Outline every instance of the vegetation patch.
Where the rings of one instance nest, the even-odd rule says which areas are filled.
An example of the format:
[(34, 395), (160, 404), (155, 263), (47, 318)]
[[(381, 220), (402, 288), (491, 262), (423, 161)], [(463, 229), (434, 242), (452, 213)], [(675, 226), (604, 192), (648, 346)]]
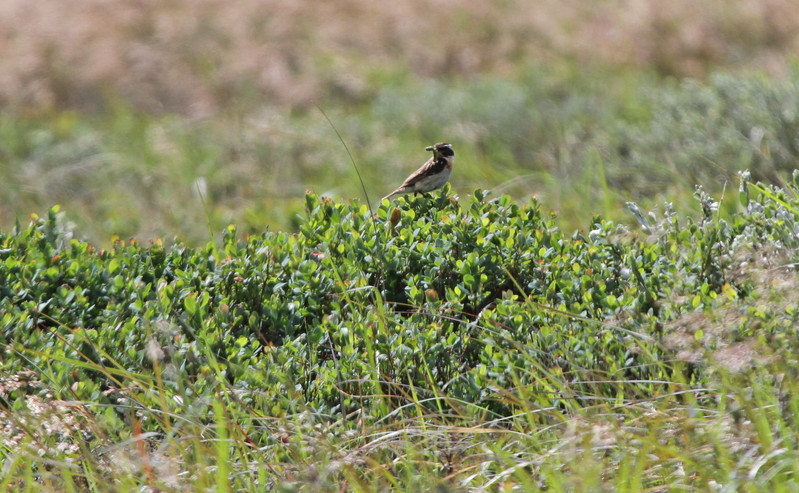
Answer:
[[(462, 203), (447, 188), (444, 193), (383, 202), (373, 215), (366, 207), (307, 194), (299, 232), (240, 236), (231, 225), (220, 242), (197, 248), (117, 240), (105, 251), (71, 237), (57, 208), (0, 236), (0, 341), (3, 351), (0, 399), (5, 426), (0, 432), (9, 475), (2, 486), (93, 488), (140, 486), (169, 490), (231, 483), (237, 491), (277, 485), (369, 490), (435, 482), (456, 487), (524, 486), (531, 489), (580, 484), (701, 487), (713, 482), (754, 488), (793, 479), (797, 358), (796, 249), (799, 242), (799, 188), (795, 182), (780, 188), (750, 182), (745, 172), (740, 179), (740, 212), (723, 218), (713, 197), (697, 188), (698, 217), (681, 218), (667, 207), (661, 214), (637, 214), (641, 226), (633, 230), (596, 217), (585, 230), (566, 235), (535, 199), (523, 204), (479, 190)], [(588, 468), (570, 469), (576, 458)]]

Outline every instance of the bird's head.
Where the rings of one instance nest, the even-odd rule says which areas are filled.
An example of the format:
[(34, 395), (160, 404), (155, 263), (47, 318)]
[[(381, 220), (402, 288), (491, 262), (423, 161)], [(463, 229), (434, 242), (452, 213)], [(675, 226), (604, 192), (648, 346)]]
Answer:
[(450, 157), (454, 156), (454, 152), (451, 144), (442, 142), (433, 145), (426, 148), (427, 151), (432, 151), (437, 158), (437, 156)]

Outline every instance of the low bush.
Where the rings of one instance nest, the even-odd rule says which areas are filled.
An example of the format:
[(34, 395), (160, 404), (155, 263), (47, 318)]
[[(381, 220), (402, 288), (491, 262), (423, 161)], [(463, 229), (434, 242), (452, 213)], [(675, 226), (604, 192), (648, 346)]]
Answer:
[[(535, 200), (522, 206), (506, 196), (491, 200), (478, 190), (462, 211), (453, 195), (402, 199), (394, 206), (382, 205), (373, 217), (364, 205), (337, 203), (310, 194), (306, 198), (307, 215), (297, 234), (275, 233), (239, 238), (231, 225), (220, 246), (165, 248), (159, 241), (148, 246), (117, 240), (107, 252), (69, 237), (62, 229), (57, 209), (2, 237), (2, 341), (9, 356), (6, 371), (20, 371), (59, 361), (83, 361), (79, 368), (54, 370), (53, 380), (65, 384), (76, 379), (81, 382), (80, 398), (91, 399), (114, 384), (114, 369), (149, 374), (154, 364), (152, 349), (158, 348), (158, 364), (169, 364), (201, 394), (204, 376), (215, 374), (242, 388), (259, 388), (276, 396), (300, 391), (306, 404), (333, 412), (351, 411), (354, 406), (398, 404), (411, 388), (451, 407), (453, 399), (506, 415), (514, 408), (492, 388), (536, 387), (542, 406), (571, 405), (576, 392), (615, 395), (620, 391), (608, 381), (670, 379), (669, 353), (661, 345), (668, 324), (692, 312), (744, 305), (759, 292), (738, 264), (744, 256), (782, 255), (790, 265), (796, 240), (795, 207), (784, 191), (757, 185), (758, 197), (747, 203), (751, 212), (728, 221), (718, 217), (716, 204), (705, 192), (697, 192), (705, 216), (682, 221), (668, 211), (660, 220), (651, 216), (646, 238), (595, 217), (586, 233), (563, 234), (552, 214), (543, 213)], [(577, 387), (553, 391), (546, 382), (552, 371)]]
[[(42, 454), (63, 458), (59, 481), (69, 477), (70, 461), (81, 458), (80, 477), (132, 478), (107, 461), (120, 442), (148, 440), (133, 455), (149, 456), (146, 446), (172, 457), (163, 467), (200, 467), (187, 485), (224, 481), (229, 454), (236, 452), (238, 476), (256, 456), (274, 465), (260, 471), (251, 486), (268, 477), (294, 478), (301, 464), (324, 464), (327, 447), (346, 455), (354, 428), (345, 424), (355, 415), (359, 426), (405, 430), (412, 435), (432, 425), (473, 427), (474, 439), (493, 451), (482, 476), (462, 476), (462, 484), (486, 484), (516, 469), (495, 468), (506, 458), (515, 464), (534, 449), (548, 458), (548, 440), (569, 439), (556, 429), (567, 420), (585, 420), (598, 411), (616, 419), (643, 419), (647, 429), (676, 446), (685, 438), (706, 447), (706, 434), (673, 436), (684, 412), (718, 407), (756, 426), (724, 446), (735, 456), (741, 443), (764, 439), (773, 444), (792, 424), (794, 373), (799, 346), (796, 297), (799, 200), (796, 180), (783, 189), (754, 183), (741, 174), (741, 213), (723, 219), (716, 201), (700, 187), (695, 194), (701, 215), (682, 219), (667, 207), (662, 214), (645, 214), (630, 204), (641, 225), (637, 232), (595, 217), (586, 232), (564, 233), (534, 199), (525, 205), (478, 190), (462, 208), (449, 192), (382, 203), (374, 214), (358, 203), (339, 203), (309, 193), (305, 198), (306, 213), (296, 234), (272, 233), (242, 237), (230, 225), (220, 242), (197, 248), (116, 240), (108, 251), (72, 238), (57, 207), (0, 237), (0, 343), (3, 349), (0, 397), (6, 427), (0, 430), (7, 451), (27, 442)], [(424, 450), (381, 440), (379, 432), (366, 455), (383, 464), (372, 478), (379, 484), (396, 474), (407, 479), (416, 476), (414, 461), (391, 467), (403, 448), (424, 455), (454, 437), (424, 433)], [(46, 471), (16, 452), (11, 466), (33, 485)], [(729, 478), (734, 469), (718, 469), (724, 457), (702, 457), (693, 466)], [(361, 468), (342, 456), (351, 473), (329, 472), (334, 485), (361, 475)], [(562, 466), (557, 455), (541, 485), (555, 481)], [(650, 402), (662, 401), (662, 418), (649, 420)], [(511, 433), (493, 449), (485, 441), (504, 429)], [(616, 439), (635, 441), (635, 431), (623, 425)], [(710, 429), (714, 419), (693, 421), (692, 429)], [(144, 484), (168, 484), (144, 470)], [(171, 449), (173, 435), (195, 447)], [(518, 438), (534, 430), (539, 441), (522, 444)], [(740, 456), (741, 467), (761, 459)], [(224, 445), (229, 435), (236, 436), (232, 451)], [(752, 400), (782, 403), (763, 407)], [(201, 439), (213, 428), (216, 440)], [(646, 473), (659, 478), (660, 465)], [(631, 458), (620, 448), (619, 462)], [(688, 467), (680, 458), (672, 468)]]

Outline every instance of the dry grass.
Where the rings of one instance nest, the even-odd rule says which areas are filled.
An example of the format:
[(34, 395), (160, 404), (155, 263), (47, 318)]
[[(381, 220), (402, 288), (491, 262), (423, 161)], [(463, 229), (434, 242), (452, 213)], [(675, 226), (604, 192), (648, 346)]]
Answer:
[(651, 67), (664, 74), (700, 76), (713, 66), (761, 68), (777, 74), (783, 70), (785, 58), (799, 49), (799, 11), (787, 0), (738, 0), (733, 8), (724, 0), (658, 2), (654, 0), (559, 1), (549, 0), (533, 4), (521, 1), (464, 3), (451, 0), (407, 0), (387, 3), (347, 0), (330, 4), (306, 1), (248, 0), (225, 2), (220, 0), (127, 2), (123, 0), (9, 0), (0, 5), (0, 103), (13, 108), (66, 107), (93, 110), (103, 107), (108, 96), (120, 97), (141, 110), (199, 116), (234, 106), (247, 107), (255, 99), (269, 103), (307, 106), (331, 96), (357, 99), (369, 97), (374, 75), (382, 68), (402, 67), (421, 77), (468, 76), (481, 73), (512, 70), (517, 64), (544, 59), (573, 59), (580, 62)]

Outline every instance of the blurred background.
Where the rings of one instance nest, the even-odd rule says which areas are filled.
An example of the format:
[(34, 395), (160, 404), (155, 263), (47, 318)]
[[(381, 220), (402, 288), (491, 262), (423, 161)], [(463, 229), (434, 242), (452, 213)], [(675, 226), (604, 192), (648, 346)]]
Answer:
[[(3, 232), (58, 203), (77, 236), (104, 245), (113, 236), (204, 244), (231, 222), (245, 232), (295, 229), (306, 189), (340, 200), (366, 201), (347, 153), (319, 109), (325, 110), (355, 155), (373, 205), (429, 157), (424, 147), (439, 140), (453, 143), (457, 155), (452, 189), (463, 199), (479, 188), (525, 200), (536, 194), (545, 207), (558, 210), (566, 227), (585, 228), (594, 212), (625, 223), (635, 221), (622, 205), (632, 199), (648, 210), (669, 200), (679, 209), (693, 209), (691, 195), (697, 183), (718, 196), (737, 187), (736, 171), (749, 167), (756, 178), (777, 182), (790, 178), (799, 158), (799, 9), (792, 0), (600, 0), (484, 1), (425, 0), (312, 2), (305, 0), (141, 0), (4, 0), (0, 8), (0, 225)], [(734, 193), (726, 193), (725, 207), (736, 208)]]

